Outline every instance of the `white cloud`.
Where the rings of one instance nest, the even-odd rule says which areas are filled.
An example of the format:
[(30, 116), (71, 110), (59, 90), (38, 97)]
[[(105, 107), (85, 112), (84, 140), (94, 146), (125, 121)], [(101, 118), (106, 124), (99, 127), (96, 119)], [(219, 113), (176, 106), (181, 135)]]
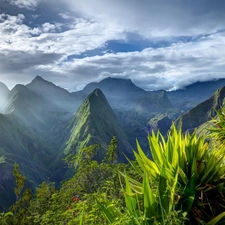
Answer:
[(59, 65), (56, 63), (41, 69), (54, 73), (69, 76), (75, 86), (80, 86), (91, 81), (99, 81), (109, 76), (114, 77), (131, 78), (135, 83), (143, 88), (153, 90), (167, 88), (165, 89), (179, 88), (197, 81), (204, 81), (216, 78), (225, 78), (224, 70), (225, 72), (225, 52), (221, 51), (221, 43), (225, 41), (224, 32), (199, 39), (198, 41), (189, 43), (176, 43), (171, 46), (157, 49), (147, 48), (140, 52), (116, 53), (107, 53), (101, 56), (88, 57), (81, 59), (75, 59), (69, 62), (65, 62)]
[[(44, 77), (50, 77), (52, 81), (70, 88), (70, 90), (80, 87), (92, 81), (99, 81), (108, 76), (130, 78), (137, 84), (146, 89), (156, 89), (180, 87), (199, 80), (205, 80), (224, 77), (225, 65), (224, 67), (225, 54), (222, 50), (225, 45), (225, 33), (221, 31), (225, 29), (225, 15), (223, 11), (225, 2), (217, 1), (216, 5), (213, 1), (203, 0), (196, 1), (192, 0), (188, 1), (172, 0), (163, 1), (153, 0), (100, 0), (96, 1), (88, 0), (77, 1), (71, 0), (60, 0), (56, 3), (52, 0), (47, 1), (41, 0), (10, 0), (10, 3), (22, 8), (34, 10), (40, 1), (58, 12), (62, 22), (58, 22), (53, 18), (47, 15), (43, 16), (39, 11), (32, 12), (39, 24), (30, 26), (26, 25), (27, 14), (10, 15), (6, 13), (0, 13), (0, 74), (8, 74), (12, 79), (20, 74), (22, 80), (30, 81), (32, 76), (40, 75)], [(123, 52), (114, 53), (109, 49), (105, 48), (109, 40), (120, 40), (129, 41), (127, 36), (129, 32), (140, 36), (154, 44), (155, 48), (147, 48), (140, 52)], [(99, 50), (103, 55), (66, 60), (71, 56), (75, 57), (90, 50)], [(164, 47), (158, 44), (159, 40), (164, 40), (169, 44)]]
[[(83, 19), (77, 19), (72, 23), (68, 25), (67, 30), (60, 32), (61, 28), (64, 25), (57, 23), (45, 23), (40, 27), (31, 28), (28, 26), (23, 24), (24, 15), (12, 16), (4, 14), (1, 14), (0, 19), (1, 17), (2, 22), (0, 25), (1, 38), (0, 41), (0, 50), (5, 50), (32, 51), (32, 52), (38, 50), (44, 53), (52, 53), (65, 54), (65, 56), (73, 54), (79, 54), (83, 52), (104, 46), (106, 42), (111, 39), (121, 39), (125, 38), (123, 31), (113, 26), (105, 27), (101, 24), (94, 21)], [(34, 37), (32, 35), (38, 35)]]
[(18, 6), (20, 8), (25, 8), (33, 10), (37, 6), (38, 2), (42, 1), (40, 0), (8, 0), (10, 4)]

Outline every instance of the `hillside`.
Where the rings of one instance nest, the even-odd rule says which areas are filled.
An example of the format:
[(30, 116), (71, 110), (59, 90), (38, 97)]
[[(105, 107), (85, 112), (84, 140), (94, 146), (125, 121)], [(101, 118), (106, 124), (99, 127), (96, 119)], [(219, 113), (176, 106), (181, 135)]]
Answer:
[(185, 88), (173, 91), (167, 92), (167, 94), (174, 107), (177, 107), (181, 109), (185, 112), (196, 106), (202, 102), (208, 99), (212, 96), (215, 91), (224, 86), (225, 86), (225, 79), (217, 79), (219, 80), (215, 80), (204, 82), (197, 82), (187, 86)]
[[(37, 76), (31, 83), (26, 86), (22, 85), (16, 85), (10, 92), (4, 84), (0, 84), (1, 98), (5, 100), (4, 114), (0, 114), (0, 173), (2, 174), (0, 180), (0, 190), (3, 195), (4, 202), (0, 205), (0, 210), (8, 205), (7, 200), (12, 201), (11, 195), (12, 191), (12, 166), (14, 162), (20, 163), (22, 172), (27, 176), (29, 185), (34, 187), (48, 177), (50, 181), (56, 182), (57, 186), (68, 174), (62, 159), (69, 153), (78, 153), (80, 149), (88, 145), (95, 144), (102, 145), (97, 156), (96, 154), (96, 159), (100, 161), (104, 156), (109, 143), (113, 136), (116, 136), (118, 143), (118, 150), (130, 157), (132, 156), (132, 149), (135, 149), (137, 138), (145, 152), (149, 152), (147, 136), (151, 131), (160, 129), (165, 136), (171, 124), (180, 114), (181, 110), (172, 106), (177, 103), (169, 99), (170, 93), (163, 91), (146, 91), (133, 84), (131, 80), (127, 80), (111, 78), (107, 78), (98, 83), (92, 83), (86, 86), (82, 91), (71, 93)], [(225, 88), (223, 87), (214, 93), (212, 97), (192, 109), (176, 120), (177, 127), (182, 120), (183, 124), (183, 130), (192, 130), (206, 121), (210, 120), (214, 113), (213, 109), (221, 105), (225, 96)], [(205, 83), (199, 83), (187, 88), (187, 95), (174, 96), (178, 99), (177, 105), (183, 110), (181, 103), (183, 97), (193, 104), (196, 104), (199, 95), (206, 96)], [(124, 161), (123, 154), (119, 154), (119, 160)], [(214, 88), (208, 88), (209, 94)], [(186, 90), (179, 90), (183, 93)], [(185, 108), (188, 105), (184, 103)]]
[(181, 122), (183, 131), (189, 130), (193, 130), (207, 121), (208, 121), (213, 117), (215, 116), (215, 110), (213, 109), (218, 109), (218, 107), (222, 106), (224, 101), (225, 95), (225, 87), (222, 87), (215, 92), (212, 97), (205, 101), (201, 103), (180, 117), (175, 121), (176, 126), (178, 127)]
[[(94, 82), (87, 85), (82, 91), (73, 93), (72, 94), (76, 95), (85, 96), (91, 91), (97, 88), (101, 89), (113, 110), (123, 127), (125, 132), (129, 138), (129, 142), (134, 146), (137, 137), (140, 142), (144, 147), (147, 135), (146, 131), (146, 127), (149, 120), (162, 113), (168, 113), (172, 119), (178, 113), (180, 116), (180, 110), (174, 109), (165, 91), (161, 91), (157, 92), (153, 91), (146, 91), (136, 86), (130, 79), (126, 79), (112, 78), (109, 77), (104, 79), (98, 83)], [(148, 149), (146, 145), (146, 150)]]
[[(131, 156), (131, 151), (132, 149), (124, 132), (115, 115), (107, 101), (104, 95), (100, 89), (96, 89), (88, 96), (78, 110), (74, 117), (70, 122), (69, 128), (71, 129), (71, 134), (64, 152), (67, 154), (70, 152), (76, 153), (83, 147), (87, 145), (96, 144), (101, 144), (101, 151), (98, 157), (103, 158), (109, 143), (113, 136), (116, 136), (119, 142), (118, 149)], [(122, 153), (119, 157), (123, 158)]]
[(13, 188), (14, 180), (12, 175), (13, 165), (15, 161), (21, 165), (21, 169), (28, 179), (29, 186), (34, 187), (47, 178), (50, 174), (47, 169), (52, 163), (52, 154), (51, 156), (52, 146), (48, 142), (41, 137), (36, 134), (20, 120), (16, 116), (12, 115), (6, 115), (0, 114), (0, 175), (1, 173), (0, 180), (0, 211), (4, 208), (6, 208), (15, 200), (12, 193), (14, 192)]

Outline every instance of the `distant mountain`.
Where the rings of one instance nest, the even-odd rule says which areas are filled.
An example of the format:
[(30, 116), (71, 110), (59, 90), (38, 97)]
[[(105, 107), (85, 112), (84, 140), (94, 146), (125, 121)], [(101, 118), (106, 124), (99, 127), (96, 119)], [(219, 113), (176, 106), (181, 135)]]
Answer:
[(175, 91), (167, 92), (168, 97), (173, 105), (173, 106), (181, 109), (185, 112), (196, 106), (200, 103), (206, 100), (212, 96), (215, 91), (224, 86), (225, 86), (225, 79), (217, 79), (219, 80), (215, 80), (204, 82), (197, 82), (185, 87), (184, 89), (177, 90)]
[[(116, 136), (118, 140), (118, 150), (132, 157), (132, 147), (135, 148), (136, 137), (144, 149), (148, 150), (147, 134), (153, 129), (159, 129), (165, 134), (173, 120), (181, 114), (181, 108), (184, 112), (192, 106), (196, 106), (177, 120), (177, 126), (182, 121), (184, 130), (193, 129), (211, 118), (214, 114), (213, 108), (223, 103), (225, 95), (225, 88), (219, 89), (212, 97), (198, 105), (199, 101), (207, 97), (217, 86), (222, 85), (224, 80), (200, 83), (190, 85), (186, 89), (173, 92), (159, 91), (146, 91), (133, 84), (131, 80), (107, 78), (98, 83), (90, 83), (82, 91), (71, 93), (40, 77), (36, 77), (29, 85), (16, 85), (10, 92), (4, 84), (0, 83), (0, 111), (5, 113), (0, 115), (0, 211), (11, 203), (14, 183), (12, 176), (13, 162), (19, 163), (22, 172), (29, 180), (28, 184), (33, 187), (47, 178), (59, 184), (67, 172), (61, 159), (70, 152), (77, 153), (82, 147), (93, 144), (100, 144), (101, 148), (97, 157), (98, 161), (103, 158), (112, 137)], [(121, 153), (119, 159), (124, 160)]]
[(165, 92), (157, 93), (159, 92), (149, 92), (142, 89), (138, 87), (129, 79), (125, 79), (111, 78), (110, 77), (105, 79), (98, 83), (91, 83), (86, 86), (80, 93), (84, 95), (89, 93), (93, 91), (94, 89), (98, 88), (102, 90), (106, 97), (110, 105), (115, 109), (123, 109), (130, 110), (128, 109), (140, 110), (140, 108), (146, 109), (153, 111), (159, 110), (163, 110), (167, 107), (171, 107), (171, 103), (167, 97)]
[(49, 101), (41, 96), (30, 90), (26, 86), (20, 85), (16, 85), (10, 92), (8, 96), (8, 104), (5, 109), (5, 114), (11, 114), (15, 115), (20, 119), (25, 122), (28, 126), (32, 128), (36, 131), (40, 133), (45, 133), (59, 122), (59, 116), (66, 117), (67, 113), (60, 107), (53, 104)]
[(225, 96), (225, 87), (222, 87), (215, 92), (212, 97), (205, 101), (201, 103), (180, 117), (175, 121), (176, 126), (178, 127), (181, 122), (183, 131), (190, 130), (192, 131), (195, 127), (196, 128), (212, 118), (215, 116), (215, 110), (213, 109), (218, 109), (219, 106), (223, 105)]
[(147, 134), (145, 131), (145, 127), (147, 123), (150, 119), (155, 117), (157, 114), (166, 112), (173, 113), (177, 113), (176, 109), (172, 109), (172, 105), (165, 91), (153, 92), (155, 91), (146, 91), (138, 87), (129, 79), (125, 79), (111, 78), (109, 77), (97, 83), (96, 82), (88, 84), (82, 91), (74, 93), (72, 94), (78, 95), (85, 96), (92, 91), (97, 88), (101, 89), (120, 122), (123, 126), (125, 131), (129, 138), (130, 143), (135, 147), (135, 142), (136, 138), (141, 141), (142, 147), (146, 142), (146, 138)]
[(3, 113), (5, 108), (7, 104), (7, 98), (10, 91), (9, 90), (6, 85), (1, 82), (0, 83), (0, 113)]
[(82, 102), (83, 99), (81, 99), (78, 97), (69, 93), (69, 92), (62, 88), (50, 82), (45, 80), (42, 77), (38, 76), (36, 78), (32, 80), (32, 82), (26, 85), (27, 88), (39, 95), (47, 99), (52, 103), (68, 111), (73, 112), (79, 107)]
[[(119, 142), (118, 146), (118, 150), (127, 154), (127, 155), (131, 155), (132, 149), (125, 134), (114, 113), (112, 109), (108, 103), (104, 95), (100, 89), (96, 89), (88, 96), (78, 110), (74, 117), (70, 122), (69, 129), (71, 130), (71, 134), (68, 141), (65, 150), (66, 155), (70, 152), (77, 153), (82, 147), (93, 144), (101, 144), (101, 151), (97, 158), (103, 158), (104, 155), (112, 137), (116, 136)], [(124, 158), (121, 152), (119, 157)]]

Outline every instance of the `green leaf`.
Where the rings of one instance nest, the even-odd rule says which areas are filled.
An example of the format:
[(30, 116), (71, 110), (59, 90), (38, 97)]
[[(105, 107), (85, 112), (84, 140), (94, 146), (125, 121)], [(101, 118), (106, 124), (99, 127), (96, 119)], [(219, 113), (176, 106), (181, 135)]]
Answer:
[(101, 211), (104, 215), (110, 224), (111, 224), (115, 221), (115, 217), (112, 213), (112, 211), (111, 213), (109, 209), (108, 209), (102, 204), (97, 200), (96, 199), (97, 203), (97, 204)]
[(163, 164), (161, 171), (159, 179), (158, 189), (159, 193), (159, 195), (162, 207), (165, 211), (167, 214), (169, 211), (169, 200), (168, 185), (167, 181), (168, 181), (166, 178), (166, 174), (164, 165)]
[(207, 223), (206, 225), (214, 225), (218, 223), (224, 216), (225, 218), (225, 212), (224, 212), (220, 214)]
[(149, 218), (150, 219), (156, 215), (157, 207), (157, 205), (156, 200), (154, 196), (151, 188), (150, 187), (149, 181), (146, 171), (144, 175), (143, 186), (143, 197), (144, 203), (143, 201), (144, 207), (144, 214), (145, 218)]
[(79, 225), (83, 225), (84, 223), (84, 206), (82, 212), (79, 223)]

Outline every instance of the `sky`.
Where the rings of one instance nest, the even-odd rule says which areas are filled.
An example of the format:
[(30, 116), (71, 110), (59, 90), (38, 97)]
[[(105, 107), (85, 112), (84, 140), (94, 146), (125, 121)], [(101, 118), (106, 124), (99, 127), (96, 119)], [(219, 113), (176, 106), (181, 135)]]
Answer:
[(108, 77), (131, 79), (135, 84), (146, 90), (170, 90), (182, 88), (194, 82), (225, 78), (225, 1), (221, 0), (214, 1), (208, 0), (88, 0), (0, 0), (0, 81), (6, 84), (10, 89), (18, 83), (26, 84), (36, 77), (40, 76), (70, 91), (76, 91), (81, 89), (90, 82), (98, 82)]

